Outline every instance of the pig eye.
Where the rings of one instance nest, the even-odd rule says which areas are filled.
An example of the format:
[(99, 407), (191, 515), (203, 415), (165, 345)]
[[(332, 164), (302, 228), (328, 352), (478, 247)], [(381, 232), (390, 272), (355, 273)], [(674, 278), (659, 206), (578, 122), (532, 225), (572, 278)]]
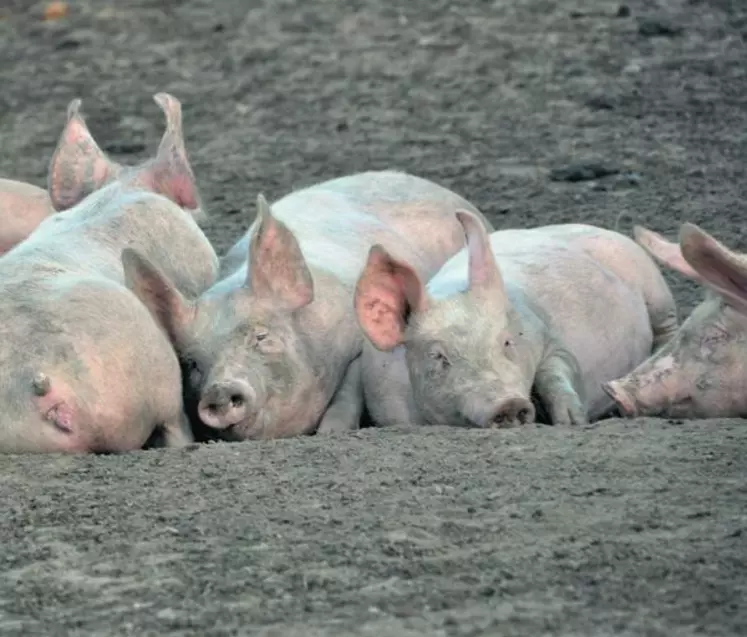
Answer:
[(442, 369), (446, 369), (451, 366), (448, 358), (443, 350), (439, 347), (432, 347), (428, 353), (428, 357)]
[(255, 337), (258, 343), (259, 342), (264, 341), (268, 336), (268, 332), (266, 331), (259, 331), (255, 333)]

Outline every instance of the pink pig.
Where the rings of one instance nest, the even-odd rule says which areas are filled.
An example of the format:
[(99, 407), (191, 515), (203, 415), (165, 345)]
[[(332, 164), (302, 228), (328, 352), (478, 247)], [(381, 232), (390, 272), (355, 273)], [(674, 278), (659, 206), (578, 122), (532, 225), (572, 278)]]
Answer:
[(747, 341), (747, 257), (731, 250), (694, 224), (686, 223), (680, 228), (679, 245), (654, 232), (640, 227), (635, 230), (636, 240), (662, 264), (705, 286), (707, 291), (706, 297), (683, 323), (670, 342), (626, 375), (604, 385), (624, 416), (657, 416), (686, 418), (747, 417), (747, 356), (744, 348)]
[[(356, 307), (359, 323), (373, 346), (363, 350), (362, 366), (366, 402), (377, 425), (426, 424), (501, 428), (534, 422), (538, 405), (551, 424), (582, 424), (602, 416), (614, 405), (602, 389), (602, 383), (630, 370), (671, 337), (677, 326), (675, 302), (654, 261), (632, 240), (615, 232), (580, 224), (555, 225), (531, 229), (503, 230), (490, 234), (470, 212), (457, 212), (467, 237), (467, 247), (452, 258), (426, 283), (406, 261), (375, 245), (357, 284)], [(397, 353), (397, 359), (386, 367), (376, 362), (382, 351)]]
[(110, 161), (94, 142), (79, 111), (80, 100), (70, 103), (67, 122), (51, 164), (49, 188), (54, 204), (64, 210), (46, 219), (29, 237), (0, 259), (0, 329), (3, 335), (0, 356), (0, 452), (115, 452), (141, 448), (148, 440), (172, 446), (187, 444), (192, 438), (183, 410), (180, 365), (168, 338), (138, 298), (125, 285), (125, 267), (144, 255), (169, 274), (182, 294), (195, 297), (215, 281), (219, 259), (193, 217), (200, 212), (199, 198), (183, 142), (180, 103), (173, 97), (162, 92), (154, 98), (166, 115), (167, 127), (155, 158), (139, 166), (123, 168)]

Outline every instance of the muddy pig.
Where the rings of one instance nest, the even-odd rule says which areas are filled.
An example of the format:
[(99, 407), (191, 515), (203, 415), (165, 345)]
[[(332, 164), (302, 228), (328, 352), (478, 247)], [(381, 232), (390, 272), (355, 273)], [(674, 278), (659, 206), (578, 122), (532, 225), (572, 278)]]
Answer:
[(293, 192), (270, 207), (262, 196), (258, 197), (256, 221), (222, 260), (223, 278), (195, 303), (185, 299), (159, 270), (142, 261), (138, 273), (130, 273), (134, 289), (162, 321), (182, 359), (189, 411), (196, 426), (230, 440), (285, 437), (315, 432), (326, 433), (358, 428), (362, 407), (359, 357), (364, 338), (356, 321), (353, 304), (354, 287), (371, 245), (381, 243), (396, 254), (407, 255), (420, 276), (426, 279), (463, 246), (463, 232), (454, 213), (467, 206), (488, 229), (490, 224), (463, 198), (432, 182), (400, 172), (382, 171), (350, 175)]
[(669, 343), (624, 377), (609, 382), (605, 387), (624, 416), (656, 416), (686, 418), (729, 417), (747, 417), (747, 256), (734, 252), (694, 224), (687, 223), (680, 228), (679, 244), (669, 241), (659, 234), (641, 227), (635, 228), (636, 238), (659, 262), (706, 287), (706, 297), (692, 312)]
[[(155, 436), (168, 446), (182, 445), (193, 439), (183, 411), (179, 362), (167, 337), (145, 307), (125, 285), (123, 262), (133, 259), (133, 248), (166, 271), (185, 296), (197, 296), (215, 281), (219, 259), (191, 214), (173, 202), (193, 204), (197, 196), (182, 137), (181, 106), (174, 97), (161, 93), (154, 97), (166, 115), (167, 127), (156, 157), (140, 166), (120, 171), (118, 176), (71, 207), (46, 219), (30, 237), (0, 259), (0, 370), (0, 452), (114, 452), (138, 449)], [(89, 142), (77, 100), (71, 103), (59, 147), (75, 146), (77, 155), (49, 178), (51, 192), (80, 192), (101, 167), (101, 156)]]
[(382, 374), (380, 369), (369, 372), (366, 349), (362, 361), (367, 404), (377, 425), (426, 424), (500, 428), (533, 422), (540, 407), (545, 420), (553, 424), (581, 424), (600, 417), (613, 406), (601, 384), (633, 368), (676, 331), (677, 321), (675, 302), (656, 264), (634, 241), (615, 232), (580, 224), (556, 225), (532, 229), (504, 230), (488, 235), (481, 223), (468, 211), (458, 212), (467, 240), (467, 247), (447, 262), (426, 285), (409, 263), (397, 258), (381, 246), (373, 246), (357, 286), (355, 302), (359, 322), (374, 348), (389, 351), (401, 348), (398, 363)]
[(30, 235), (42, 221), (55, 212), (48, 193), (43, 189), (28, 183), (7, 179), (0, 179), (0, 255), (7, 252)]

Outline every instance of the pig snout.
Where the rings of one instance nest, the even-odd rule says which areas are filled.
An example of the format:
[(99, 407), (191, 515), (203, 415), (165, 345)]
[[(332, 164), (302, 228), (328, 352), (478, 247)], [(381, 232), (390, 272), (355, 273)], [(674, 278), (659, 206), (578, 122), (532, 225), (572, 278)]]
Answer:
[(255, 401), (254, 393), (249, 384), (243, 381), (235, 380), (217, 382), (205, 388), (198, 405), (198, 414), (203, 423), (209, 427), (216, 429), (225, 429), (240, 423), (246, 419)]
[(511, 396), (502, 399), (490, 409), (487, 409), (481, 414), (469, 419), (471, 425), (479, 427), (496, 429), (501, 428), (509, 428), (533, 422), (535, 418), (535, 409), (530, 400), (520, 396)]
[(497, 408), (491, 417), (488, 426), (492, 428), (507, 428), (530, 423), (534, 421), (535, 415), (535, 410), (533, 404), (528, 399), (516, 396), (507, 398), (501, 401)]
[(624, 385), (624, 379), (610, 381), (603, 384), (602, 388), (614, 401), (623, 417), (632, 418), (636, 417), (637, 412), (635, 400), (626, 389)]

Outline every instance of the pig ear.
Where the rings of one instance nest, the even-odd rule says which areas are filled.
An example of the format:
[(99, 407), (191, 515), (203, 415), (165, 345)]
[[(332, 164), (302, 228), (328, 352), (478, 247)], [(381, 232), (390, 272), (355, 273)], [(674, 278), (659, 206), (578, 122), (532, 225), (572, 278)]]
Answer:
[(699, 282), (703, 282), (701, 278), (698, 274), (685, 259), (679, 245), (666, 239), (661, 235), (655, 232), (636, 225), (633, 231), (635, 241), (642, 247), (655, 259), (663, 265), (678, 272), (686, 277)]
[(428, 306), (427, 292), (414, 269), (406, 263), (395, 259), (378, 243), (370, 249), (367, 262), (356, 286), (355, 297), (355, 308), (359, 324), (371, 343), (378, 349), (384, 351), (391, 350), (403, 342), (408, 318), (411, 312), (424, 312)]
[(204, 215), (195, 177), (189, 162), (183, 137), (182, 118), (182, 109), (180, 101), (168, 93), (161, 92), (154, 95), (154, 100), (165, 114), (166, 120), (166, 129), (160, 143), (156, 157), (139, 170), (138, 179), (153, 191), (165, 196), (190, 213), (198, 220), (203, 220)]
[(260, 194), (257, 199), (257, 217), (252, 226), (251, 233), (249, 263), (246, 285), (254, 294), (260, 297), (274, 298), (284, 304), (289, 310), (296, 310), (310, 303), (314, 298), (313, 280), (299, 245), (295, 237), (285, 224), (274, 216), (264, 196)]
[(492, 250), (488, 233), (483, 224), (477, 216), (467, 210), (458, 210), (456, 215), (464, 230), (466, 237), (469, 262), (468, 270), (469, 274), (469, 285), (470, 291), (477, 291), (490, 290), (491, 293), (498, 292), (505, 295), (505, 288), (501, 273)]
[(125, 284), (140, 300), (148, 309), (156, 321), (166, 332), (173, 344), (179, 343), (183, 336), (184, 331), (194, 316), (195, 307), (194, 303), (187, 300), (159, 269), (137, 251), (131, 248), (125, 248), (120, 255), (124, 271)]
[(694, 224), (686, 223), (680, 229), (680, 242), (683, 256), (697, 273), (702, 281), (723, 296), (727, 302), (743, 312), (747, 311), (747, 262), (743, 256), (738, 255)]
[(81, 100), (75, 99), (69, 103), (67, 111), (67, 121), (51, 160), (48, 175), (48, 191), (54, 208), (59, 211), (70, 208), (117, 176), (123, 167), (111, 160), (100, 148), (92, 136), (80, 112)]

